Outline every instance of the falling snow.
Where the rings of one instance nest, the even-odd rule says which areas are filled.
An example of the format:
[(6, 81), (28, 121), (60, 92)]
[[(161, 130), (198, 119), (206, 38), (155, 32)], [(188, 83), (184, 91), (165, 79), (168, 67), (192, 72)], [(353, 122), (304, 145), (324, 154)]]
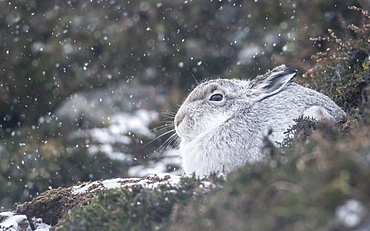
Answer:
[[(190, 89), (199, 81), (212, 78), (251, 78), (283, 62), (303, 72), (315, 64), (310, 55), (328, 48), (324, 43), (312, 43), (309, 38), (325, 32), (329, 28), (342, 29), (344, 20), (357, 21), (353, 14), (347, 14), (347, 4), (337, 5), (336, 1), (328, 1), (325, 8), (313, 2), (255, 0), (251, 1), (192, 0), (176, 1), (106, 1), (102, 0), (80, 1), (20, 1), (0, 1), (0, 45), (0, 141), (0, 189), (0, 211), (14, 209), (15, 204), (31, 200), (45, 190), (82, 181), (96, 180), (120, 176), (139, 177), (160, 173), (181, 174), (181, 161), (176, 144), (161, 151), (162, 145), (171, 134), (173, 115)], [(348, 201), (336, 209), (335, 216), (348, 227), (354, 227), (358, 222), (364, 205), (357, 201)], [(0, 217), (7, 217), (0, 225), (0, 229), (17, 230), (25, 216), (4, 211)], [(49, 226), (38, 220), (36, 230), (48, 230)], [(115, 180), (103, 182), (108, 188), (117, 186)], [(171, 112), (168, 119), (161, 115), (163, 111)]]

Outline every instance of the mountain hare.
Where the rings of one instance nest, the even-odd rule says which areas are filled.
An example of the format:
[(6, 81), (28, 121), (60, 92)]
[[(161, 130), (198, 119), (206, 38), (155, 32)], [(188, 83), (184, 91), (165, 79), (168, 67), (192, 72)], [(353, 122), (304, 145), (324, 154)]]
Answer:
[(317, 120), (335, 121), (345, 116), (345, 112), (326, 96), (313, 90), (291, 82), (298, 72), (282, 65), (265, 74), (253, 80), (223, 79), (210, 80), (199, 85), (192, 91), (179, 109), (174, 120), (175, 130), (180, 139), (180, 147), (183, 169), (187, 175), (205, 176), (211, 173), (227, 173), (236, 167), (242, 166), (248, 163), (254, 163), (264, 159), (261, 149), (264, 137), (268, 136), (271, 141), (282, 141), (284, 137), (284, 132), (296, 122), (292, 121), (300, 116), (308, 116)]

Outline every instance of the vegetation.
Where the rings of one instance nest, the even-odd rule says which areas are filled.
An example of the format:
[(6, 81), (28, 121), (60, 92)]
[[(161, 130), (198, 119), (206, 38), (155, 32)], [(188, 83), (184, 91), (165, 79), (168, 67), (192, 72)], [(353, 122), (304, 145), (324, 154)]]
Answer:
[[(77, 130), (83, 133), (85, 128), (59, 120), (53, 115), (64, 100), (74, 93), (82, 91), (92, 91), (126, 81), (129, 86), (150, 85), (162, 90), (168, 103), (158, 110), (176, 110), (176, 106), (195, 82), (193, 76), (198, 80), (219, 76), (226, 77), (251, 78), (277, 65), (284, 63), (305, 73), (298, 81), (324, 93), (332, 98), (347, 111), (349, 117), (334, 127), (300, 118), (297, 125), (287, 132), (287, 141), (278, 149), (267, 142), (265, 150), (271, 156), (268, 163), (247, 166), (230, 175), (226, 182), (216, 182), (223, 186), (208, 193), (200, 192), (198, 180), (185, 178), (181, 188), (162, 187), (156, 190), (138, 188), (107, 191), (103, 192), (88, 205), (75, 208), (68, 219), (58, 225), (59, 229), (121, 229), (242, 230), (348, 230), (367, 227), (365, 218), (358, 215), (359, 221), (353, 225), (341, 222), (337, 211), (351, 199), (360, 203), (363, 209), (361, 214), (368, 215), (370, 209), (369, 186), (370, 114), (369, 109), (370, 85), (370, 29), (368, 12), (356, 7), (367, 6), (363, 1), (264, 1), (128, 1), (124, 3), (112, 1), (57, 1), (0, 1), (0, 60), (0, 125), (0, 200), (1, 210), (14, 208), (14, 204), (26, 201), (51, 187), (67, 186), (82, 181), (122, 176), (127, 176), (128, 164), (113, 160), (101, 153), (92, 156), (87, 149), (89, 144), (86, 140), (70, 135)], [(149, 153), (142, 153), (141, 161)]]
[[(194, 77), (200, 81), (207, 78), (224, 77), (252, 78), (279, 64), (286, 63), (291, 67), (299, 69), (303, 73), (315, 64), (310, 56), (317, 51), (325, 51), (328, 41), (318, 41), (313, 45), (307, 38), (323, 35), (328, 28), (342, 36), (353, 36), (342, 27), (343, 18), (349, 23), (359, 25), (361, 19), (358, 12), (346, 8), (351, 5), (360, 6), (357, 1), (322, 0), (313, 2), (291, 1), (207, 1), (126, 1), (56, 1), (50, 2), (17, 0), (19, 1), (0, 1), (0, 121), (0, 210), (14, 208), (14, 204), (26, 201), (51, 187), (68, 186), (76, 182), (121, 176), (127, 176), (128, 164), (112, 160), (102, 152), (92, 156), (88, 151), (90, 140), (75, 135), (86, 133), (86, 128), (80, 125), (84, 115), (72, 122), (56, 117), (56, 111), (71, 94), (82, 91), (91, 92), (125, 82), (130, 89), (140, 85), (152, 86), (163, 94), (152, 97), (159, 99), (165, 97), (165, 103), (158, 107), (158, 111), (174, 111), (195, 82)], [(133, 163), (149, 161), (150, 150), (154, 150), (169, 136), (165, 136), (142, 149), (141, 143), (150, 141), (137, 139), (131, 146), (125, 147), (137, 161)]]
[(309, 81), (307, 81), (309, 85), (325, 93), (333, 99), (347, 111), (360, 109), (364, 111), (367, 107), (369, 102), (368, 95), (368, 90), (370, 78), (370, 60), (369, 56), (370, 44), (370, 35), (369, 13), (361, 8), (349, 7), (352, 10), (361, 12), (363, 15), (363, 19), (360, 25), (358, 26), (352, 24), (348, 26), (349, 31), (356, 35), (355, 38), (342, 39), (335, 34), (333, 30), (329, 29), (330, 37), (321, 37), (311, 39), (315, 42), (320, 42), (325, 41), (333, 45), (324, 52), (320, 52), (312, 57), (317, 60), (317, 65), (308, 71)]
[(136, 186), (129, 188), (102, 191), (95, 199), (93, 199), (89, 205), (80, 207), (74, 209), (71, 214), (58, 228), (60, 230), (149, 230), (159, 230), (168, 229), (170, 219), (178, 209), (186, 205), (187, 201), (194, 198), (200, 202), (205, 194), (203, 183), (193, 178), (184, 178), (179, 186), (174, 187), (167, 185), (163, 185), (156, 189), (147, 189), (142, 186)]
[[(67, 221), (68, 227), (76, 227), (80, 224), (111, 225), (112, 230), (130, 229), (135, 230), (145, 229), (176, 230), (354, 230), (367, 229), (370, 204), (370, 185), (368, 181), (370, 174), (369, 152), (370, 148), (370, 113), (367, 109), (369, 101), (365, 92), (370, 84), (368, 62), (368, 58), (353, 60), (353, 52), (364, 52), (364, 56), (369, 57), (370, 51), (367, 41), (370, 37), (369, 14), (362, 10), (364, 20), (361, 27), (350, 26), (357, 36), (353, 39), (340, 40), (333, 33), (329, 39), (313, 39), (317, 41), (325, 41), (343, 44), (334, 53), (328, 52), (317, 54), (321, 57), (331, 57), (319, 59), (316, 67), (307, 73), (306, 81), (323, 84), (330, 80), (333, 88), (321, 88), (326, 94), (337, 95), (339, 89), (347, 88), (357, 91), (336, 97), (337, 102), (351, 107), (348, 118), (335, 126), (311, 121), (306, 118), (297, 118), (297, 124), (288, 131), (286, 140), (279, 149), (266, 142), (266, 149), (270, 156), (268, 162), (245, 167), (231, 174), (225, 182), (217, 183), (223, 186), (213, 190), (206, 197), (199, 198), (191, 196), (184, 197), (178, 190), (171, 196), (173, 203), (169, 204), (162, 200), (164, 196), (168, 196), (168, 191), (140, 190), (131, 195), (131, 198), (142, 198), (142, 194), (151, 196), (145, 199), (145, 206), (141, 209), (125, 206), (133, 200), (126, 200), (127, 190), (102, 193), (92, 204), (76, 209)], [(120, 215), (119, 223), (108, 211), (96, 216), (104, 218), (106, 222), (99, 220), (95, 223), (92, 219), (100, 209), (111, 208)], [(145, 227), (147, 220), (156, 219), (156, 215), (149, 215), (158, 210), (158, 208), (169, 209), (161, 218), (161, 222)], [(348, 67), (344, 75), (342, 72), (341, 78), (335, 78), (329, 73), (335, 73), (341, 65)], [(132, 218), (132, 213), (141, 214), (136, 223), (128, 226)], [(352, 216), (353, 220), (345, 220), (344, 209), (347, 216)], [(116, 203), (117, 193), (123, 202)], [(357, 207), (347, 208), (352, 201)], [(148, 203), (153, 199), (160, 204)], [(361, 80), (353, 82), (354, 76)]]

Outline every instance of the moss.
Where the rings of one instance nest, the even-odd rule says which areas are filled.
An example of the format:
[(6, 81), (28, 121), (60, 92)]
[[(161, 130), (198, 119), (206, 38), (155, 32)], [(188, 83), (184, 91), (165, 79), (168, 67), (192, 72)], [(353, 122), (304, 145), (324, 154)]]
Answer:
[(140, 186), (136, 186), (129, 188), (111, 190), (107, 190), (101, 193), (87, 205), (76, 208), (71, 211), (71, 215), (59, 225), (58, 230), (162, 230), (169, 227), (171, 218), (178, 208), (186, 205), (190, 199), (200, 201), (204, 194), (199, 188), (202, 183), (194, 178), (187, 178), (182, 180), (180, 187), (172, 187), (167, 185), (163, 185), (156, 189), (150, 189)]

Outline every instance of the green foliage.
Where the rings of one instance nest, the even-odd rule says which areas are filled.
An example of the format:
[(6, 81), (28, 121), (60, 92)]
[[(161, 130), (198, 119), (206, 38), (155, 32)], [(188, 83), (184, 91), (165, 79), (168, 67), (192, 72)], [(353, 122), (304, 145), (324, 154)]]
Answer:
[(73, 209), (71, 215), (64, 221), (60, 223), (58, 230), (162, 230), (168, 227), (171, 216), (181, 206), (185, 206), (190, 198), (200, 201), (203, 196), (204, 192), (197, 194), (196, 191), (199, 190), (200, 181), (192, 177), (182, 181), (181, 187), (172, 187), (167, 185), (163, 185), (155, 189), (148, 189), (141, 186), (135, 186), (131, 188), (108, 190), (102, 192), (87, 205)]

